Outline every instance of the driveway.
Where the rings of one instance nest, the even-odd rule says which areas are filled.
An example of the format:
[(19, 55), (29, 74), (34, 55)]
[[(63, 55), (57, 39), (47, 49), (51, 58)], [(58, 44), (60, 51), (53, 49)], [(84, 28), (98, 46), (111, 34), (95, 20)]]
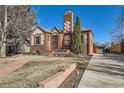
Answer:
[(124, 87), (124, 55), (111, 54), (107, 56), (103, 56), (103, 54), (94, 54), (94, 55), (91, 60), (81, 80), (78, 87), (81, 88), (117, 88)]

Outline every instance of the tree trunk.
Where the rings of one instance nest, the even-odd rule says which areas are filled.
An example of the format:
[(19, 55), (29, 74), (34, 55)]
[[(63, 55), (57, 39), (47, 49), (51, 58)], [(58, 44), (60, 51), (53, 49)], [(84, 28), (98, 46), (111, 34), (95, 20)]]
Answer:
[(7, 6), (5, 4), (5, 8), (4, 21), (4, 28), (2, 34), (1, 38), (2, 36), (1, 40), (2, 38), (1, 42), (2, 41), (1, 49), (0, 53), (1, 51), (0, 56), (2, 57), (6, 57), (6, 33), (7, 21)]
[(6, 57), (6, 44), (5, 40), (6, 42), (6, 37), (4, 33), (2, 33), (2, 40), (1, 51), (1, 55), (0, 53), (1, 57)]

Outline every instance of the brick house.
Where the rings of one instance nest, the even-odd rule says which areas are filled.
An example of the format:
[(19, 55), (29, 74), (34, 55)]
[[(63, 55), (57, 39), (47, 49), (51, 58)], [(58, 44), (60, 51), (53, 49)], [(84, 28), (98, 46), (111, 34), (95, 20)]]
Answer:
[[(69, 50), (71, 47), (71, 38), (73, 31), (73, 12), (70, 10), (66, 10), (64, 14), (62, 20), (62, 29), (60, 29), (54, 26), (50, 31), (44, 29), (41, 27), (37, 27), (39, 26), (32, 27), (32, 30), (23, 34), (24, 36), (25, 41), (21, 41), (18, 36), (15, 32), (10, 30), (9, 34), (7, 34), (7, 39), (6, 54), (8, 55), (22, 53), (42, 53), (47, 51), (58, 50)], [(83, 53), (86, 55), (92, 55), (93, 53), (93, 34), (91, 30), (89, 29), (82, 29), (81, 31), (82, 35), (81, 35), (83, 46)], [(18, 38), (18, 40), (20, 41), (16, 42)]]
[[(48, 51), (59, 49), (70, 49), (71, 41), (71, 36), (73, 32), (73, 12), (70, 10), (66, 10), (68, 11), (65, 11), (63, 18), (63, 23), (62, 30), (57, 28), (57, 27), (54, 26), (51, 30), (51, 31), (44, 30), (44, 29), (40, 27), (36, 27), (35, 29), (30, 32), (30, 53), (39, 53), (43, 52)], [(83, 29), (81, 30), (82, 34), (82, 41), (83, 45), (84, 53), (88, 55), (92, 55), (93, 51), (93, 34), (91, 30), (89, 29)]]

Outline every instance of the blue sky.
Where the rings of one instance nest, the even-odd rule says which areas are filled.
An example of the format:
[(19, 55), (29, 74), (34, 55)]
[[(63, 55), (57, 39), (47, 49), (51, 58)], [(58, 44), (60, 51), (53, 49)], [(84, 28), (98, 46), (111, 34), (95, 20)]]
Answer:
[(80, 16), (81, 28), (90, 28), (94, 34), (94, 42), (99, 42), (103, 43), (109, 41), (110, 41), (111, 38), (110, 37), (109, 32), (115, 27), (115, 23), (116, 19), (120, 12), (120, 6), (105, 6), (85, 5), (79, 6), (73, 5), (72, 6), (68, 5), (69, 6), (65, 5), (61, 6), (62, 5), (43, 5), (39, 6), (37, 5), (33, 5), (35, 6), (31, 6), (31, 8), (36, 10), (37, 11), (36, 16), (37, 21), (38, 25), (48, 30), (49, 30), (54, 26), (61, 28), (62, 28), (62, 17), (65, 11), (65, 10), (70, 9), (73, 11), (74, 15), (74, 23), (77, 15), (79, 15)]

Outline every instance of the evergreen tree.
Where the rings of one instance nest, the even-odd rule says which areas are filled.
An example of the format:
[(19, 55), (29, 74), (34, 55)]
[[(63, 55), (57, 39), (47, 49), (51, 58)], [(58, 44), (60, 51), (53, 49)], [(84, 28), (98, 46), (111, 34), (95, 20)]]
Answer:
[(83, 44), (82, 46), (81, 36), (81, 32), (80, 23), (80, 19), (78, 15), (76, 18), (76, 23), (75, 23), (73, 32), (72, 37), (72, 44), (71, 48), (73, 53), (77, 54), (81, 54), (82, 52)]

